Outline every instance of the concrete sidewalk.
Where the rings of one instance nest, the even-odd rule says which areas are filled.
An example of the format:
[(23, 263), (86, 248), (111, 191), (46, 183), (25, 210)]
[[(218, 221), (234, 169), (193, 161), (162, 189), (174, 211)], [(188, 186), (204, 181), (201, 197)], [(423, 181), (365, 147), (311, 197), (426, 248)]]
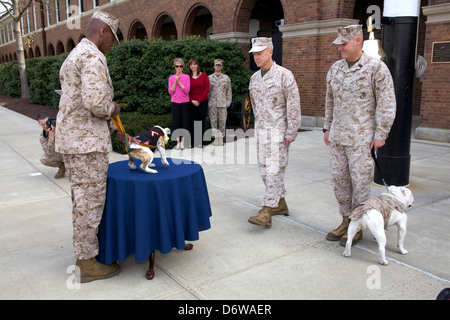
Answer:
[[(173, 250), (170, 254), (156, 254), (156, 277), (150, 281), (145, 278), (148, 262), (136, 263), (133, 256), (120, 263), (122, 270), (118, 276), (73, 287), (71, 277), (75, 258), (73, 254), (70, 185), (67, 178), (56, 180), (53, 177), (57, 169), (44, 166), (39, 161), (42, 152), (38, 137), (41, 130), (36, 121), (4, 108), (0, 107), (0, 292), (0, 299), (214, 299), (218, 300), (243, 299), (434, 299), (443, 288), (450, 287), (450, 212), (450, 144), (413, 140), (411, 144), (411, 169), (410, 186), (416, 202), (408, 212), (408, 233), (404, 242), (409, 254), (404, 256), (396, 252), (396, 228), (390, 228), (387, 232), (386, 254), (390, 262), (388, 266), (378, 265), (378, 251), (369, 231), (364, 232), (364, 239), (352, 249), (352, 258), (342, 257), (343, 248), (337, 243), (326, 241), (325, 234), (341, 222), (330, 181), (329, 150), (323, 143), (321, 130), (302, 131), (291, 147), (289, 165), (286, 173), (287, 201), (290, 211), (289, 217), (274, 217), (272, 228), (258, 227), (247, 222), (248, 217), (258, 213), (264, 189), (256, 163), (254, 138), (242, 139), (222, 147), (209, 147), (167, 152), (169, 157), (192, 159), (202, 164), (205, 173), (212, 208), (211, 229), (202, 232), (192, 251)], [(235, 158), (234, 145), (239, 155), (246, 151), (247, 162), (242, 163)], [(113, 152), (110, 156), (111, 163), (128, 158)], [(373, 197), (384, 191), (384, 187), (372, 185)]]

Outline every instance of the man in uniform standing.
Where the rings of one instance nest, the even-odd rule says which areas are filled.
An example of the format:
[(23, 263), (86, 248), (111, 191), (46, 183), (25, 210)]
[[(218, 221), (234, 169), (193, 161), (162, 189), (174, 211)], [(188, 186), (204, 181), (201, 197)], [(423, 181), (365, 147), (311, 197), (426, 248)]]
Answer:
[(262, 208), (257, 215), (249, 218), (250, 223), (263, 226), (271, 226), (271, 216), (279, 214), (288, 215), (288, 209), (285, 199), (284, 173), (288, 163), (288, 153), (290, 144), (295, 140), (301, 120), (300, 97), (296, 81), (292, 72), (278, 65), (272, 60), (273, 46), (271, 38), (260, 37), (252, 39), (252, 51), (256, 65), (261, 68), (252, 75), (249, 86), (250, 97), (255, 116), (255, 133), (257, 145), (257, 154), (258, 164), (265, 187), (265, 192)]
[(116, 129), (109, 119), (120, 113), (120, 107), (113, 100), (113, 88), (108, 69), (105, 54), (117, 39), (118, 20), (106, 12), (96, 11), (88, 22), (86, 36), (73, 50), (64, 62), (60, 70), (60, 79), (62, 92), (57, 119), (56, 134), (56, 150), (63, 154), (65, 164), (70, 176), (73, 210), (73, 243), (80, 274), (80, 283), (110, 277), (120, 272), (119, 264), (105, 265), (96, 261), (95, 257), (98, 253), (97, 231), (102, 217), (106, 195), (107, 168), (109, 163), (108, 154), (112, 149), (110, 138), (111, 133)]
[[(374, 164), (370, 151), (373, 147), (376, 150), (384, 145), (395, 117), (396, 111), (396, 104), (394, 87), (392, 77), (386, 65), (381, 61), (371, 57), (362, 51), (363, 37), (361, 24), (338, 28), (338, 35), (333, 44), (337, 45), (342, 58), (333, 64), (326, 77), (327, 87), (325, 108), (324, 141), (326, 145), (330, 145), (332, 181), (336, 198), (339, 205), (339, 212), (343, 219), (341, 224), (334, 230), (327, 234), (326, 239), (332, 241), (340, 241), (341, 246), (346, 244), (349, 221), (349, 216), (354, 208), (370, 198), (370, 186)], [(362, 238), (361, 230), (354, 238), (353, 243)]]
[(223, 139), (225, 136), (225, 132), (227, 116), (227, 109), (230, 105), (232, 101), (232, 96), (231, 81), (228, 75), (222, 73), (223, 65), (223, 59), (214, 59), (214, 66), (215, 72), (209, 76), (210, 85), (209, 100), (209, 115), (213, 132), (215, 138), (214, 143), (216, 145), (223, 145)]

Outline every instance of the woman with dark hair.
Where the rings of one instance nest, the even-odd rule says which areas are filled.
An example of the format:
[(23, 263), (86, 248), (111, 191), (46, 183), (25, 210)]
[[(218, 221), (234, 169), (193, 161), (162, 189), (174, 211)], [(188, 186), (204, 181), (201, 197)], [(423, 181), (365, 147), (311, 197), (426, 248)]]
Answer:
[[(190, 79), (190, 93), (189, 91), (190, 108), (191, 146), (194, 147), (195, 145), (201, 148), (206, 116), (208, 111), (208, 98), (210, 87), (209, 79), (206, 73), (202, 72), (198, 62), (195, 58), (191, 58), (188, 62)], [(195, 122), (197, 122), (200, 121), (201, 135), (194, 136), (195, 131), (194, 128)]]

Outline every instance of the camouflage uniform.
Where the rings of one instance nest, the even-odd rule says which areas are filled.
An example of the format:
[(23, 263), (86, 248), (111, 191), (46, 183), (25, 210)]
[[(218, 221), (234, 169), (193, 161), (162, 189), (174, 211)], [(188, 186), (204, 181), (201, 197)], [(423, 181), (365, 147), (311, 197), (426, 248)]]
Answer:
[(262, 77), (261, 70), (254, 73), (251, 78), (249, 86), (250, 96), (252, 106), (255, 116), (255, 134), (257, 142), (257, 152), (258, 164), (265, 187), (265, 194), (263, 202), (263, 206), (274, 208), (277, 207), (280, 199), (285, 197), (286, 191), (284, 185), (284, 175), (288, 162), (288, 152), (289, 148), (284, 145), (284, 139), (295, 140), (301, 119), (300, 102), (300, 97), (296, 81), (292, 72), (278, 65), (274, 62), (269, 71)]
[(108, 121), (115, 108), (113, 101), (113, 88), (104, 54), (99, 50), (95, 44), (85, 37), (73, 50), (64, 62), (60, 70), (60, 79), (62, 92), (57, 119), (56, 134), (56, 150), (64, 155), (64, 161), (69, 172), (72, 192), (73, 214), (73, 238), (75, 253), (78, 259), (90, 259), (98, 254), (97, 230), (102, 216), (106, 194), (106, 185), (108, 162), (108, 153), (112, 150), (110, 138), (111, 133), (115, 127)]
[(381, 61), (373, 58), (363, 52), (359, 60), (350, 69), (346, 60), (342, 59), (333, 64), (326, 77), (327, 85), (324, 130), (330, 130), (329, 137), (330, 144), (332, 180), (336, 198), (339, 204), (339, 211), (342, 216), (349, 216), (355, 207), (368, 199), (370, 195), (370, 183), (374, 165), (370, 153), (370, 145), (373, 140), (386, 140), (395, 117), (396, 105), (393, 81), (387, 66)]
[(62, 165), (63, 163), (63, 155), (58, 152), (55, 152), (55, 140), (48, 137), (49, 136), (45, 137), (43, 131), (40, 136), (40, 142), (43, 149), (44, 153), (40, 159), (41, 163), (47, 166), (54, 167), (58, 167)]
[(232, 97), (231, 82), (230, 78), (224, 74), (217, 75), (212, 73), (209, 77), (210, 84), (209, 103), (209, 115), (213, 132), (213, 136), (216, 137), (220, 136), (217, 130), (219, 130), (223, 138), (225, 135), (225, 131), (227, 115), (227, 107), (229, 107), (232, 101)]
[(388, 194), (383, 194), (376, 198), (370, 199), (359, 205), (353, 210), (351, 215), (349, 216), (351, 220), (357, 220), (361, 218), (368, 211), (373, 209), (376, 210), (382, 214), (384, 222), (384, 227), (387, 228), (388, 223), (390, 219), (391, 214), (394, 209), (401, 213), (405, 213), (405, 207), (403, 203), (395, 197)]

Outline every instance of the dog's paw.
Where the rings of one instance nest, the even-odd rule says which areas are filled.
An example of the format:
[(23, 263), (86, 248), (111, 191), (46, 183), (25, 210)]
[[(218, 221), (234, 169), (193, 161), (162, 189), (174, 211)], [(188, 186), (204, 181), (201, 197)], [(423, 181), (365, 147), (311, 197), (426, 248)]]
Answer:
[(134, 170), (136, 169), (136, 166), (133, 164), (129, 164), (128, 167), (129, 165), (129, 169)]
[(384, 259), (386, 260), (380, 260), (379, 262), (380, 264), (385, 266), (388, 265), (388, 260)]
[(146, 168), (145, 172), (149, 173), (154, 174), (158, 173), (158, 171), (153, 169)]
[(154, 163), (151, 163), (147, 166), (150, 168), (152, 168), (156, 166)]
[(169, 162), (167, 160), (163, 160), (162, 162), (164, 166), (169, 166)]
[(351, 253), (349, 251), (348, 253), (346, 249), (342, 254), (344, 257), (351, 257)]
[(406, 249), (399, 247), (398, 248), (398, 252), (402, 254), (403, 255), (409, 254), (408, 253), (408, 251)]

